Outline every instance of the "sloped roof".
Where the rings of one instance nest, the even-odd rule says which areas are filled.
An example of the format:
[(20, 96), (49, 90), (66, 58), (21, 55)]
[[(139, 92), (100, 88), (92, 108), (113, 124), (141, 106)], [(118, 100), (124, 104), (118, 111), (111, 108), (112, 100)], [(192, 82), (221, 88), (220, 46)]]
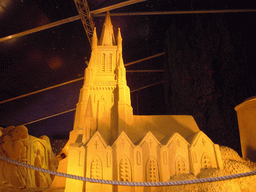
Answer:
[(133, 130), (128, 130), (128, 135), (131, 140), (135, 143), (142, 139), (150, 130), (156, 138), (160, 141), (166, 139), (164, 138), (169, 138), (175, 133), (179, 133), (183, 138), (187, 138), (188, 136), (197, 132), (200, 131), (193, 117), (189, 115), (152, 115), (146, 116), (134, 115), (133, 118), (134, 123), (133, 124)]

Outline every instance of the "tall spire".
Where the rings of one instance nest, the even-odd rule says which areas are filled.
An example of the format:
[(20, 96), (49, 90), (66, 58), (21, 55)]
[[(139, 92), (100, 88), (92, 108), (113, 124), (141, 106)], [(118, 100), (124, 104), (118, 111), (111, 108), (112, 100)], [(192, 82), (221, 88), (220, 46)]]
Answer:
[(116, 45), (115, 39), (114, 37), (113, 26), (111, 22), (109, 10), (106, 15), (105, 21), (103, 26), (102, 33), (100, 39), (99, 45), (104, 46), (111, 46)]
[(122, 131), (130, 130), (132, 126), (132, 121), (133, 115), (130, 98), (130, 91), (126, 81), (126, 72), (122, 56), (122, 39), (120, 29), (118, 29), (117, 38), (116, 40), (114, 39), (113, 28), (111, 21), (109, 12), (108, 11), (102, 31), (102, 35), (98, 44), (97, 39), (96, 28), (94, 28), (92, 39), (92, 49), (91, 56), (88, 67), (85, 70), (85, 75), (84, 84), (80, 92), (79, 100), (77, 105), (74, 126), (73, 135), (80, 134), (79, 130), (83, 129), (83, 138), (82, 142), (86, 143), (97, 130), (109, 143), (113, 143), (114, 141)]
[(87, 103), (87, 108), (86, 108), (84, 124), (85, 125), (84, 132), (83, 143), (87, 142), (92, 136), (96, 131), (96, 130), (94, 126), (93, 119), (93, 113), (92, 104), (91, 95), (89, 95), (89, 99)]
[(122, 53), (122, 39), (121, 35), (120, 28), (118, 28), (118, 32), (117, 41), (117, 45), (118, 51)]
[(93, 34), (91, 41), (91, 45), (92, 49), (93, 50), (97, 48), (98, 42), (96, 31), (96, 27), (94, 27)]
[(93, 113), (92, 106), (91, 95), (89, 95), (89, 100), (88, 101), (86, 110), (85, 115), (86, 118), (92, 118), (93, 120)]

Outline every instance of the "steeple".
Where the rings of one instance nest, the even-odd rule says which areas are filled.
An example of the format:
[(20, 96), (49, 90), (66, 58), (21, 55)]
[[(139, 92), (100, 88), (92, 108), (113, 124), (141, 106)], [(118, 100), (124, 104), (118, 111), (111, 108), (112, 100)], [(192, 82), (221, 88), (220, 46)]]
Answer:
[(118, 31), (117, 39), (115, 40), (109, 12), (108, 12), (106, 16), (105, 22), (102, 30), (102, 34), (99, 43), (97, 41), (96, 27), (94, 30), (92, 40), (92, 50), (89, 64), (85, 71), (85, 75), (84, 84), (80, 92), (79, 101), (77, 105), (74, 125), (74, 129), (72, 135), (78, 134), (82, 135), (80, 130), (83, 130), (83, 143), (86, 143), (97, 130), (109, 144), (114, 142), (114, 141), (122, 131), (126, 132), (131, 129), (133, 115), (130, 98), (130, 91), (126, 81), (126, 71), (124, 65), (122, 54), (122, 39), (120, 29)]
[(97, 48), (98, 40), (96, 32), (96, 27), (94, 27), (93, 34), (91, 41), (92, 43), (91, 44), (92, 50), (96, 49)]
[(117, 45), (117, 78), (119, 86), (122, 84), (125, 84), (126, 86), (126, 71), (124, 65), (122, 54), (122, 39), (121, 35), (120, 28), (118, 28)]
[(89, 95), (89, 98), (86, 111), (85, 113), (85, 117), (88, 118), (92, 118), (93, 120), (92, 106), (91, 95)]
[(113, 26), (111, 22), (109, 10), (106, 15), (105, 21), (103, 26), (102, 33), (100, 39), (99, 45), (104, 46), (111, 46), (116, 45), (116, 42), (114, 37)]
[(122, 39), (121, 35), (120, 28), (118, 28), (117, 42), (117, 47), (119, 52), (122, 52)]
[(89, 99), (87, 105), (87, 106), (85, 114), (85, 118), (83, 123), (85, 126), (84, 130), (83, 141), (84, 143), (89, 140), (96, 131), (95, 126), (94, 128), (93, 117), (93, 111), (92, 106), (91, 95), (89, 95)]

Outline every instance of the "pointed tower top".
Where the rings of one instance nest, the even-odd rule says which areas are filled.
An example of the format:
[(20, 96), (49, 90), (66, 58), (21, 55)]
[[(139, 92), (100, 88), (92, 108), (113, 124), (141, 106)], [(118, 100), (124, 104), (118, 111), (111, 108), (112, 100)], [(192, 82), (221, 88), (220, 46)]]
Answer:
[(106, 15), (105, 21), (103, 26), (102, 33), (100, 39), (99, 45), (106, 46), (111, 46), (116, 45), (115, 39), (114, 37), (113, 26), (111, 22), (109, 10)]
[(90, 94), (89, 99), (87, 105), (86, 112), (85, 113), (85, 117), (89, 118), (93, 118), (93, 114), (92, 105), (91, 96)]
[(111, 12), (107, 11), (105, 21), (105, 25), (111, 25), (112, 26), (111, 20), (110, 17), (110, 13)]
[(121, 35), (120, 28), (118, 28), (117, 42), (117, 46), (119, 51), (122, 52), (122, 39)]
[(91, 45), (92, 49), (96, 49), (97, 47), (98, 41), (96, 31), (96, 27), (94, 27), (93, 34), (91, 41)]
[(118, 34), (117, 39), (118, 39), (122, 40), (120, 28), (118, 28)]

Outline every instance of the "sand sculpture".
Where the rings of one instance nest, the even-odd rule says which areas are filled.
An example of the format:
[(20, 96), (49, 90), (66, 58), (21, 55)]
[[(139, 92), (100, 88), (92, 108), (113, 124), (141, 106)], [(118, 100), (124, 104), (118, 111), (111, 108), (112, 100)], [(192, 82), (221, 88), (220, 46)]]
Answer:
[[(28, 131), (26, 127), (21, 125), (16, 127), (14, 126), (10, 126), (6, 128), (1, 128), (0, 135), (0, 155), (14, 160), (36, 166), (43, 168), (52, 170), (56, 171), (58, 164), (57, 158), (55, 156), (52, 151), (49, 138), (47, 136), (43, 136), (39, 138), (34, 137), (28, 134)], [(26, 188), (31, 188), (46, 187), (50, 186), (52, 182), (53, 176), (20, 166), (15, 165), (4, 161), (0, 160), (0, 180), (2, 185), (9, 185), (19, 189)]]
[[(71, 131), (69, 141), (61, 153), (65, 158), (60, 162), (58, 171), (81, 176), (100, 179), (124, 181), (146, 181), (150, 182), (167, 181), (174, 175), (185, 174), (199, 174), (202, 169), (209, 168), (223, 169), (223, 163), (220, 152), (219, 145), (213, 143), (198, 127), (193, 117), (184, 115), (173, 115), (153, 116), (133, 115), (133, 111), (130, 98), (130, 90), (126, 82), (126, 70), (124, 66), (122, 54), (122, 39), (120, 29), (118, 29), (117, 38), (115, 38), (109, 13), (107, 13), (101, 36), (98, 42), (98, 40), (95, 28), (92, 40), (92, 50), (89, 64), (85, 71), (85, 75), (84, 84), (80, 92), (80, 96), (77, 106), (73, 131)], [(56, 177), (53, 183), (52, 187), (65, 187), (65, 192), (78, 191), (76, 192), (89, 191), (143, 191), (147, 189), (141, 187), (137, 188), (131, 187), (104, 185)], [(160, 191), (163, 189), (154, 187), (149, 190)]]
[[(67, 173), (80, 176), (106, 180), (128, 181), (143, 181), (150, 182), (184, 180), (227, 175), (246, 172), (256, 170), (256, 164), (241, 158), (232, 149), (214, 144), (198, 127), (193, 117), (186, 115), (169, 115), (155, 116), (133, 115), (130, 98), (130, 90), (126, 83), (126, 75), (122, 55), (122, 41), (120, 28), (116, 39), (115, 39), (109, 13), (107, 14), (99, 42), (95, 28), (92, 40), (92, 51), (90, 61), (85, 71), (85, 77), (76, 110), (74, 127), (70, 134), (69, 141), (58, 156), (59, 160), (58, 172)], [(53, 176), (0, 161), (0, 179), (2, 185), (8, 183), (15, 187), (12, 192), (25, 187), (39, 189), (45, 188), (47, 192), (63, 191), (68, 192), (123, 191), (157, 191), (161, 192), (186, 191), (254, 191), (256, 187), (255, 182), (255, 176), (210, 183), (164, 187), (136, 187), (118, 186), (96, 183), (92, 183), (56, 176), (52, 182)], [(46, 135), (38, 138), (29, 135), (25, 126), (11, 126), (0, 130), (0, 152), (3, 156), (40, 167), (56, 171), (57, 164), (56, 159), (52, 152), (49, 139)], [(0, 186), (0, 191), (7, 189)], [(11, 172), (13, 177), (9, 177)], [(50, 189), (46, 188), (51, 185)]]

